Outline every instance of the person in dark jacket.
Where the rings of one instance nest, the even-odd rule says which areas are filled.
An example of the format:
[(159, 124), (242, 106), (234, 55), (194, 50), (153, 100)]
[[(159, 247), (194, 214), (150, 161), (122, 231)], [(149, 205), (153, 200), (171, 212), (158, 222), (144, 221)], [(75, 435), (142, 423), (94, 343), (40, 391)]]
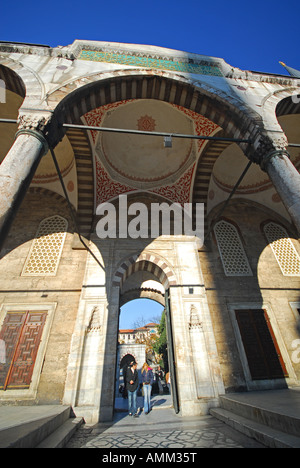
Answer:
[(144, 401), (144, 412), (146, 416), (150, 411), (151, 409), (151, 403), (150, 405), (151, 398), (151, 394), (153, 382), (154, 380), (153, 371), (151, 367), (149, 367), (147, 363), (144, 363), (143, 367), (142, 368), (142, 381), (143, 385)]
[(122, 395), (124, 399), (126, 399), (128, 398), (127, 385), (126, 375), (131, 369), (131, 368), (135, 361), (133, 359), (129, 364), (127, 363), (124, 365), (123, 370), (123, 376), (124, 388), (123, 395)]
[(137, 368), (137, 364), (138, 363), (134, 362), (130, 369), (127, 370), (126, 375), (126, 386), (128, 393), (128, 407), (129, 415), (132, 416), (137, 417), (137, 394), (139, 383)]
[(160, 368), (162, 367), (158, 366), (157, 373), (157, 377), (159, 392), (160, 395), (164, 393), (163, 389), (164, 379), (164, 371)]

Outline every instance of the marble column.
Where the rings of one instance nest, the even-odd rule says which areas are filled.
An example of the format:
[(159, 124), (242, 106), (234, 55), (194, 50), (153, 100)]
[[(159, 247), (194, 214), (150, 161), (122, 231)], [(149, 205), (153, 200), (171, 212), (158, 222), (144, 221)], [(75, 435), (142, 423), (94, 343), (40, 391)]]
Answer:
[(46, 154), (48, 150), (48, 144), (42, 132), (36, 129), (30, 128), (31, 129), (22, 128), (17, 132), (15, 141), (13, 145), (0, 166), (0, 249), (1, 249), (8, 233), (14, 218), (23, 200), (27, 190), (31, 182), (42, 156)]
[(297, 229), (300, 235), (300, 174), (290, 160), (289, 154), (284, 150), (275, 150), (266, 154), (263, 158), (261, 164), (262, 169), (267, 172), (273, 184), (289, 214)]

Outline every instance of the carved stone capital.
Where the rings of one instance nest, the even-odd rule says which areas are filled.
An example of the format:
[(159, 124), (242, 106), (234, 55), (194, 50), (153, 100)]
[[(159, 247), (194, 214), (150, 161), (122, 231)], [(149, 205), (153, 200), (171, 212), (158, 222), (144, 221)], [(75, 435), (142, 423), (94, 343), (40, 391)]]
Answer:
[(47, 126), (49, 122), (51, 115), (41, 115), (40, 113), (34, 114), (36, 113), (28, 113), (24, 114), (20, 114), (18, 121), (18, 130), (16, 134), (16, 138), (20, 135), (25, 134), (30, 135), (36, 138), (42, 143), (43, 147), (43, 154), (46, 155), (49, 150), (49, 146), (47, 136)]
[(29, 111), (23, 110), (21, 108), (20, 113), (18, 120), (18, 133), (27, 133), (36, 132), (40, 134), (44, 138), (47, 143), (47, 152), (50, 147), (55, 147), (59, 141), (63, 138), (64, 132), (61, 125), (60, 128), (56, 118), (51, 111), (43, 110), (37, 110), (33, 109)]
[(18, 123), (18, 129), (21, 130), (34, 130), (44, 134), (46, 133), (46, 128), (50, 120), (51, 116), (50, 114), (48, 115), (42, 115), (39, 113), (28, 113), (24, 114), (20, 114), (19, 116)]
[(260, 133), (247, 151), (247, 155), (250, 160), (260, 165), (265, 172), (266, 163), (270, 155), (274, 155), (280, 152), (285, 152), (283, 153), (288, 154), (286, 150), (288, 143), (287, 139), (284, 133), (280, 133), (268, 134)]

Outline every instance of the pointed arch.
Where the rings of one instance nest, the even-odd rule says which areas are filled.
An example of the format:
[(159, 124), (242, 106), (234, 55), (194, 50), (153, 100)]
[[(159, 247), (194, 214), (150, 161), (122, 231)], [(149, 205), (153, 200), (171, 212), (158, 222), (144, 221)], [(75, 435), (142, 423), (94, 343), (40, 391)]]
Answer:
[(127, 278), (132, 274), (138, 271), (147, 271), (153, 274), (164, 287), (166, 290), (171, 286), (176, 285), (177, 283), (175, 275), (165, 260), (153, 253), (144, 252), (139, 255), (137, 254), (124, 261), (118, 268), (114, 276), (113, 281), (113, 287), (118, 287), (122, 288), (122, 286)]
[(44, 85), (36, 73), (29, 69), (21, 63), (0, 54), (0, 78), (3, 79), (6, 84), (6, 88), (24, 98), (23, 106), (29, 105), (30, 100), (30, 108), (36, 103), (40, 103), (40, 102), (44, 95)]
[[(241, 102), (222, 91), (218, 89), (207, 88), (206, 84), (199, 81), (194, 82), (180, 75), (155, 70), (143, 69), (122, 70), (106, 73), (98, 73), (79, 78), (60, 87), (47, 96), (47, 102), (54, 112), (52, 138), (57, 139), (53, 143), (54, 147), (62, 136), (57, 133), (57, 124), (68, 123), (80, 123), (80, 117), (95, 108), (119, 101), (131, 99), (154, 99), (176, 104), (191, 110), (202, 115), (220, 126), (229, 137), (249, 139), (251, 132), (257, 133), (257, 126), (262, 120), (261, 116)], [(61, 133), (65, 130), (61, 127)]]

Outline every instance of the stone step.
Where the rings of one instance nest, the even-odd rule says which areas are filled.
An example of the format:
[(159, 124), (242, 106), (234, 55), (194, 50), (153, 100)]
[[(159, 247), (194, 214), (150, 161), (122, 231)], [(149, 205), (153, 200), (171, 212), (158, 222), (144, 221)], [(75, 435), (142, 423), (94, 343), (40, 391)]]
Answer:
[[(267, 426), (279, 431), (298, 437), (300, 437), (300, 421), (299, 414), (294, 412), (291, 403), (288, 407), (278, 404), (268, 404), (268, 401), (264, 400), (261, 401), (255, 400), (249, 395), (249, 401), (243, 401), (244, 395), (228, 395), (220, 397), (220, 407), (228, 411), (245, 418)], [(272, 396), (270, 396), (270, 401), (272, 401)]]
[(300, 438), (275, 429), (266, 425), (244, 417), (222, 408), (212, 408), (209, 413), (214, 417), (220, 420), (236, 430), (254, 439), (268, 447), (273, 448), (300, 448)]
[(81, 425), (85, 421), (80, 416), (75, 418), (70, 418), (39, 444), (38, 444), (36, 448), (63, 448), (68, 442), (71, 438), (75, 432)]
[(70, 413), (71, 407), (55, 405), (53, 407), (49, 406), (33, 407), (23, 407), (3, 408), (2, 412), (8, 423), (3, 422), (0, 431), (0, 448), (34, 448), (66, 422), (70, 417)]

